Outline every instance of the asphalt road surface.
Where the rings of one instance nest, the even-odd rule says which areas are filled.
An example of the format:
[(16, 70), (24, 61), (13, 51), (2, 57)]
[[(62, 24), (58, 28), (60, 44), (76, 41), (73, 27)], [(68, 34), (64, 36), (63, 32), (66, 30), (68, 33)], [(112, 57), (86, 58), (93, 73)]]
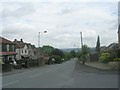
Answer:
[(23, 70), (22, 72), (14, 74), (8, 75), (2, 77), (2, 87), (5, 88), (118, 88), (118, 77), (117, 72), (109, 71), (103, 71), (92, 68), (85, 65), (80, 64), (76, 64), (76, 59), (72, 59), (72, 60), (65, 62), (61, 64), (47, 65), (45, 67), (41, 68), (36, 68)]

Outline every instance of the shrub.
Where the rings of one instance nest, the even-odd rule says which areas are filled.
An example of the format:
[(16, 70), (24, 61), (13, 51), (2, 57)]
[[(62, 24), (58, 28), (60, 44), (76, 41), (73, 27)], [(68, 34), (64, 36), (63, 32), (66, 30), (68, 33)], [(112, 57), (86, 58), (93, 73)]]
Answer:
[(0, 58), (0, 64), (4, 64), (4, 63)]
[(55, 61), (53, 62), (57, 63), (61, 63), (62, 61), (60, 56), (58, 55), (52, 55), (50, 58), (50, 62), (53, 58)]
[(110, 54), (108, 53), (102, 53), (99, 59), (101, 63), (102, 62), (103, 63), (107, 63), (111, 61), (110, 56)]
[(120, 58), (114, 58), (113, 62), (114, 61), (120, 61)]

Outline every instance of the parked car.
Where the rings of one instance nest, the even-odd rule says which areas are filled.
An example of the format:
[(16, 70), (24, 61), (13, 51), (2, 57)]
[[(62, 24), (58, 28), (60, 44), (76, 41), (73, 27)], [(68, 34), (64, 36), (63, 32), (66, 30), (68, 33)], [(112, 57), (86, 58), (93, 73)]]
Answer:
[(13, 68), (16, 69), (21, 69), (23, 67), (19, 64), (17, 64), (17, 63), (14, 59), (13, 62)]

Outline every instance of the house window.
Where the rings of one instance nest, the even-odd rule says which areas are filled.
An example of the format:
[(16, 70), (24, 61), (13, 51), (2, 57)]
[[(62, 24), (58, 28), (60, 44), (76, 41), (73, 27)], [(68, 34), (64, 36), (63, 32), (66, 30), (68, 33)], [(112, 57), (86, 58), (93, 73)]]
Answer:
[(7, 45), (7, 51), (9, 51), (9, 45)]
[(23, 49), (22, 52), (23, 54)]
[(15, 51), (14, 46), (15, 45), (9, 45), (9, 51)]
[(15, 51), (15, 45), (13, 45), (13, 51)]
[(2, 51), (7, 51), (7, 45), (6, 44), (2, 44)]
[(2, 50), (2, 45), (0, 43), (0, 53)]
[(27, 50), (25, 50), (25, 53), (27, 53)]

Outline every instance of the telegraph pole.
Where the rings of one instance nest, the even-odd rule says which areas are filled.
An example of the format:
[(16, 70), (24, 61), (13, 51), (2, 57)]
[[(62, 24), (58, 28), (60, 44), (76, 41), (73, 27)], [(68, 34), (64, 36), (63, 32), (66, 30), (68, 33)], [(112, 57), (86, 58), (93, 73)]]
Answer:
[(38, 32), (38, 47), (40, 47), (40, 32)]
[(81, 49), (83, 47), (83, 43), (82, 32), (80, 32), (81, 38)]

